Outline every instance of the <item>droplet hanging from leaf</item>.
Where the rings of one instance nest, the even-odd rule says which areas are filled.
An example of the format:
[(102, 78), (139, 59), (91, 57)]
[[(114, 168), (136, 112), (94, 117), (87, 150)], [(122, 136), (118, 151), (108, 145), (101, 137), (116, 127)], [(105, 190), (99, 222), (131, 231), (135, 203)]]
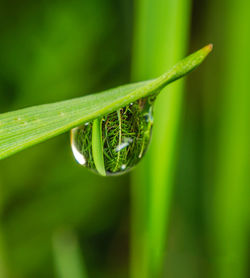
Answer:
[(96, 119), (92, 122), (87, 123), (71, 130), (71, 145), (74, 156), (78, 163), (104, 176), (107, 175), (116, 175), (126, 173), (138, 163), (145, 153), (149, 144), (151, 136), (153, 121), (153, 105), (152, 107), (153, 99), (150, 97), (146, 98), (143, 98), (103, 117)]

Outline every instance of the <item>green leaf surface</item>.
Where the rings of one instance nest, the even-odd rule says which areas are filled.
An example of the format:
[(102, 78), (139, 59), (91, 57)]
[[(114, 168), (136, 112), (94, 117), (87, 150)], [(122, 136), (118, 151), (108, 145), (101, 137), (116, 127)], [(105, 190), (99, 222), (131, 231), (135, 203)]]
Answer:
[(184, 76), (198, 66), (205, 58), (212, 49), (212, 45), (210, 44), (179, 62), (168, 71), (156, 79), (122, 86), (99, 93), (69, 100), (26, 108), (11, 112), (0, 114), (0, 159), (5, 158), (23, 149), (41, 142), (65, 132), (72, 128), (116, 110), (138, 99), (157, 93), (168, 84)]

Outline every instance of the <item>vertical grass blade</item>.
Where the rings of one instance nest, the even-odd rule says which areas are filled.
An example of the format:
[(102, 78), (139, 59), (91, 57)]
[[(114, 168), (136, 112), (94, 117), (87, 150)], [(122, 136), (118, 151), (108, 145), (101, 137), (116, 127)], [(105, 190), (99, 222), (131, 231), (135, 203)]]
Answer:
[[(222, 89), (218, 93), (221, 99), (217, 121), (219, 128), (217, 144), (218, 155), (216, 167), (216, 175), (214, 185), (213, 199), (211, 207), (212, 220), (211, 224), (213, 249), (211, 255), (214, 268), (213, 277), (218, 278), (244, 278), (248, 277), (247, 271), (249, 271), (249, 245), (249, 199), (250, 193), (249, 184), (250, 180), (249, 176), (250, 154), (249, 142), (250, 142), (249, 126), (250, 120), (250, 96), (249, 92), (250, 84), (250, 70), (249, 66), (250, 62), (249, 50), (250, 40), (249, 17), (250, 2), (242, 0), (238, 1), (223, 1), (219, 3), (215, 0), (211, 2), (211, 15), (215, 10), (220, 8), (224, 15), (220, 22), (216, 21), (216, 26), (221, 26), (218, 31), (217, 36), (217, 43), (223, 52), (222, 60), (223, 70), (218, 78), (213, 81)], [(222, 39), (221, 32), (225, 32)], [(223, 10), (226, 5), (227, 9)], [(216, 34), (216, 30), (212, 31)]]
[[(162, 272), (167, 231), (167, 224), (169, 212), (175, 165), (175, 158), (177, 134), (179, 122), (181, 107), (183, 87), (183, 81), (179, 81), (172, 86), (167, 87), (166, 92), (159, 96), (156, 102), (152, 143), (149, 151), (140, 168), (133, 176), (132, 193), (132, 244), (131, 273), (133, 278), (138, 277), (159, 277)], [(135, 19), (134, 52), (132, 67), (132, 73), (133, 79), (138, 80), (151, 76), (155, 76), (165, 68), (172, 64), (185, 55), (189, 27), (190, 0), (137, 0), (135, 8)]]
[(7, 277), (7, 273), (6, 258), (5, 250), (6, 250), (4, 238), (2, 230), (2, 223), (0, 223), (0, 277), (4, 277), (3, 278)]
[(8, 273), (7, 257), (7, 251), (6, 246), (5, 237), (3, 229), (2, 217), (3, 211), (3, 188), (3, 184), (1, 180), (0, 181), (0, 277), (4, 277), (3, 278), (7, 277)]
[(53, 242), (53, 246), (55, 262), (55, 267), (58, 278), (69, 278), (67, 277), (76, 278), (88, 278), (86, 271), (80, 251), (76, 237), (73, 233), (65, 230), (58, 232), (54, 235)]

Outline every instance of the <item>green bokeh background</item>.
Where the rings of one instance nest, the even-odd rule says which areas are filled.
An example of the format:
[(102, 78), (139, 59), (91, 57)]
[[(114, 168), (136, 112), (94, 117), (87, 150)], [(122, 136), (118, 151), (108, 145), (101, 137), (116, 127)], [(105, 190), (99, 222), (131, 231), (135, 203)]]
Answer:
[[(75, 278), (95, 277), (138, 278), (178, 277), (247, 278), (250, 274), (249, 200), (250, 164), (249, 132), (250, 128), (250, 51), (250, 2), (246, 0), (191, 0), (82, 0), (62, 1), (0, 0), (0, 109), (1, 113), (33, 105), (58, 101), (100, 91), (105, 89), (136, 80), (155, 77), (164, 71), (157, 61), (168, 59), (165, 65), (172, 64), (178, 59), (210, 42), (214, 43), (214, 51), (200, 68), (178, 85), (183, 94), (179, 117), (174, 157), (171, 161), (171, 179), (161, 179), (164, 188), (171, 187), (171, 194), (164, 190), (153, 196), (168, 194), (167, 205), (157, 208), (165, 210), (151, 226), (147, 235), (133, 228), (137, 224), (146, 231), (148, 222), (147, 205), (141, 203), (140, 198), (151, 193), (143, 178), (148, 175), (149, 159), (156, 169), (170, 169), (164, 158), (169, 154), (162, 152), (163, 157), (154, 162), (153, 146), (138, 169), (131, 174), (118, 177), (102, 178), (87, 171), (75, 162), (70, 149), (69, 134), (65, 134), (26, 150), (0, 162), (0, 278), (66, 277)], [(161, 244), (156, 274), (147, 271), (148, 264), (156, 265), (148, 257), (147, 266), (140, 262), (146, 252), (138, 242), (146, 235), (143, 241), (158, 249)], [(160, 143), (164, 151), (169, 139), (162, 140), (159, 129), (152, 141)], [(161, 115), (159, 106), (157, 123), (168, 113), (168, 109)], [(176, 13), (171, 12), (177, 2), (182, 12)], [(162, 235), (157, 236), (158, 228), (162, 230)], [(169, 94), (174, 93), (176, 89), (169, 89)], [(157, 25), (157, 18), (161, 18), (161, 23)], [(154, 188), (153, 178), (150, 187)]]

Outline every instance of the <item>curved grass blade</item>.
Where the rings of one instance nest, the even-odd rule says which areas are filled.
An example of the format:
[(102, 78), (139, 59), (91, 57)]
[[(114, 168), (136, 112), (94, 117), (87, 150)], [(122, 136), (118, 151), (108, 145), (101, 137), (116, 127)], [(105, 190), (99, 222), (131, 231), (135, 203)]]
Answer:
[(102, 118), (98, 118), (93, 121), (92, 134), (92, 149), (93, 157), (96, 168), (96, 169), (100, 175), (105, 176), (106, 176), (106, 173), (104, 163), (103, 151), (102, 136)]
[(51, 138), (69, 130), (86, 122), (114, 111), (136, 100), (153, 94), (158, 92), (168, 84), (182, 77), (200, 65), (212, 49), (212, 45), (209, 45), (180, 61), (167, 72), (153, 80), (126, 85), (95, 94), (69, 100), (48, 104), (31, 107), (11, 112), (0, 114), (0, 159), (5, 158), (21, 150)]

